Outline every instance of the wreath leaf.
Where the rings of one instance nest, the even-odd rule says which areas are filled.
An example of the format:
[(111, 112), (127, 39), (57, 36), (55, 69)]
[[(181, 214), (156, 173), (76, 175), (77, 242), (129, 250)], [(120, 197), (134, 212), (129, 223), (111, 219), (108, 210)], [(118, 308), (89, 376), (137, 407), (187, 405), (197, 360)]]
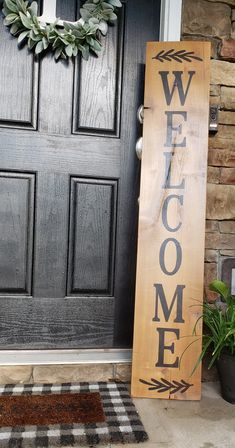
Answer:
[(11, 0), (6, 0), (5, 2), (6, 6), (9, 11), (16, 12), (17, 14), (18, 10), (17, 5)]
[(37, 16), (38, 9), (38, 5), (36, 1), (33, 1), (31, 4), (31, 6), (29, 8), (30, 11), (32, 16)]
[(52, 24), (48, 24), (40, 22), (37, 17), (38, 5), (35, 0), (31, 4), (24, 0), (4, 0), (2, 10), (5, 17), (4, 24), (10, 28), (10, 32), (18, 39), (18, 44), (27, 43), (29, 49), (34, 51), (37, 55), (49, 49), (54, 53), (55, 60), (61, 59), (69, 59), (75, 57), (80, 52), (85, 60), (87, 60), (91, 52), (96, 54), (101, 51), (102, 46), (100, 40), (101, 35), (106, 36), (108, 29), (108, 24), (117, 20), (117, 16), (116, 12), (122, 5), (120, 0), (86, 0), (80, 10), (81, 19), (74, 23), (64, 22), (62, 27), (58, 25), (59, 18)]
[(24, 31), (20, 33), (18, 37), (18, 42), (19, 44), (27, 37), (29, 32), (28, 31)]
[(19, 14), (21, 21), (23, 25), (26, 29), (33, 29), (34, 25), (32, 22), (31, 18), (27, 17), (26, 15), (21, 12), (19, 12)]

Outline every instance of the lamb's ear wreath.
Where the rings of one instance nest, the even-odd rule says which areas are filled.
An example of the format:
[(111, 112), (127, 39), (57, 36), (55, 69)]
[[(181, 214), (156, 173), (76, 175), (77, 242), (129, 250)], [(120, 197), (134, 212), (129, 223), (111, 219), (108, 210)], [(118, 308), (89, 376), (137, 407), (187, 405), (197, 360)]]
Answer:
[(38, 54), (46, 50), (52, 51), (56, 60), (60, 58), (66, 59), (74, 57), (80, 52), (84, 59), (88, 60), (90, 52), (97, 54), (101, 49), (100, 37), (106, 35), (108, 30), (108, 24), (113, 22), (117, 19), (116, 10), (122, 6), (120, 0), (86, 0), (80, 10), (81, 19), (74, 23), (64, 22), (62, 27), (58, 25), (59, 18), (52, 24), (47, 24), (40, 21), (37, 15), (38, 11), (38, 6), (35, 0), (31, 4), (27, 1), (21, 0), (4, 0), (3, 4), (4, 24), (10, 27), (10, 33), (18, 38), (18, 43), (27, 43), (28, 48)]

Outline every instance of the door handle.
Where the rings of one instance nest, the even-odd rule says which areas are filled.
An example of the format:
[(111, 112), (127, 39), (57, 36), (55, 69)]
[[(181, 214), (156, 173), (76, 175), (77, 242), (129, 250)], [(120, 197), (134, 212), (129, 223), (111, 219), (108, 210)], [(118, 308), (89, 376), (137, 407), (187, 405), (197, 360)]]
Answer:
[(144, 118), (144, 105), (140, 105), (137, 111), (137, 118), (140, 124), (143, 124)]
[(143, 137), (141, 137), (137, 140), (136, 145), (136, 149), (135, 147), (136, 153), (136, 154), (139, 160), (141, 160), (142, 156), (143, 144)]
[[(136, 154), (139, 160), (141, 160), (142, 155), (143, 143), (143, 137), (140, 137), (137, 141), (135, 151), (136, 149)], [(140, 124), (143, 125), (144, 117), (144, 105), (140, 105), (137, 111), (137, 119)]]

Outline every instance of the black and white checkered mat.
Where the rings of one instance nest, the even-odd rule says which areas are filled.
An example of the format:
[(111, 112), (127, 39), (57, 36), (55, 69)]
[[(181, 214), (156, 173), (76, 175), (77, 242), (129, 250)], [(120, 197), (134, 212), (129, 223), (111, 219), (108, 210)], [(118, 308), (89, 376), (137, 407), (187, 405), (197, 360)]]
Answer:
[(36, 395), (40, 394), (92, 392), (99, 392), (100, 394), (106, 420), (104, 423), (90, 424), (65, 424), (44, 426), (0, 427), (0, 447), (17, 448), (21, 448), (40, 447), (40, 448), (65, 446), (69, 447), (90, 446), (99, 444), (122, 443), (137, 443), (145, 441), (148, 437), (141, 422), (131, 398), (125, 385), (121, 383), (108, 383), (104, 382), (92, 383), (78, 383), (19, 385), (10, 385), (0, 386), (0, 395), (15, 395), (32, 394)]

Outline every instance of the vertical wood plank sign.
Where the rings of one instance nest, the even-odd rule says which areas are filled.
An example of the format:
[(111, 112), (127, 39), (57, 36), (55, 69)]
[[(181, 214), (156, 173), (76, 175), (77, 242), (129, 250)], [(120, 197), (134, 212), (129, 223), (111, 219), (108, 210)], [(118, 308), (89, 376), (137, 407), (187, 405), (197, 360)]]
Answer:
[(193, 369), (201, 352), (201, 321), (197, 327), (197, 336), (193, 335), (194, 326), (202, 311), (205, 219), (208, 134), (210, 43), (194, 42), (162, 43), (150, 42), (147, 46), (145, 93), (144, 129), (141, 182), (138, 247), (134, 337), (132, 379), (132, 396), (137, 397), (145, 397), (184, 400), (200, 400), (201, 388), (201, 374), (200, 367), (192, 374)]

